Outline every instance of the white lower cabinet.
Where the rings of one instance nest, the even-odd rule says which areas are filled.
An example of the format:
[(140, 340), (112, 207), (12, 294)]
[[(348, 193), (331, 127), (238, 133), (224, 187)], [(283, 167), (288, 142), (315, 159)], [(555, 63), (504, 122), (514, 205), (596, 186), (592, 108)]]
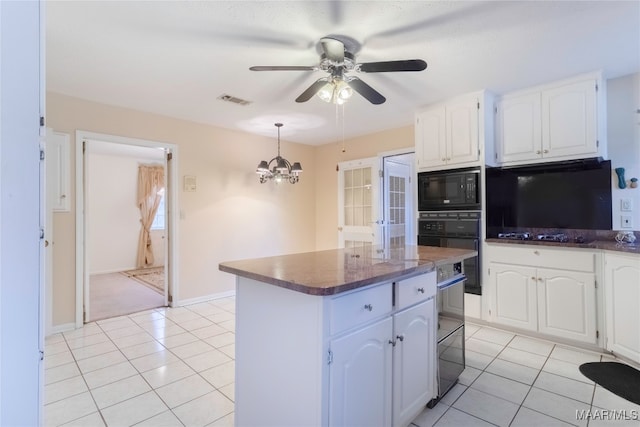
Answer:
[(330, 368), (329, 415), (329, 426), (391, 426), (392, 370), (392, 318), (389, 317), (331, 342), (331, 349), (333, 357)]
[[(571, 340), (594, 344), (598, 342), (596, 296), (595, 254), (589, 252), (575, 253), (550, 249), (535, 249), (492, 247), (490, 251), (492, 261), (489, 265), (490, 286), (493, 306), (491, 311), (492, 321), (499, 324), (542, 333)], [(567, 269), (557, 268), (565, 265)]]
[[(436, 344), (435, 303), (435, 274), (414, 277), (394, 284), (396, 307), (390, 316), (364, 326), (330, 341), (329, 390), (329, 426), (408, 426), (436, 394), (435, 361)], [(359, 292), (341, 298), (359, 299)]]
[(640, 255), (627, 254), (629, 255), (605, 253), (605, 316), (607, 336), (606, 343), (606, 349), (640, 363)]
[(528, 330), (537, 330), (537, 300), (535, 268), (497, 263), (490, 263), (490, 269), (491, 285), (493, 292), (494, 305), (493, 316), (493, 322)]
[(436, 328), (434, 316), (435, 307), (433, 298), (394, 315), (393, 323), (394, 333), (393, 376), (393, 426), (407, 426), (415, 417), (435, 395), (435, 350), (436, 341), (435, 334)]

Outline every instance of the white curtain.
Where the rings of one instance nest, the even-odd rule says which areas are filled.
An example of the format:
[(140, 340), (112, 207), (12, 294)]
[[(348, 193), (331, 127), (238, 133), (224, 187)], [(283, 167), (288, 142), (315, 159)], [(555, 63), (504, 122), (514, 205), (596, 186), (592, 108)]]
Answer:
[(150, 229), (155, 217), (162, 196), (158, 193), (164, 188), (164, 168), (160, 165), (139, 165), (138, 178), (138, 206), (140, 210), (141, 218), (141, 229), (139, 238), (137, 258), (137, 267), (141, 268), (153, 265), (154, 259), (152, 244), (150, 236)]

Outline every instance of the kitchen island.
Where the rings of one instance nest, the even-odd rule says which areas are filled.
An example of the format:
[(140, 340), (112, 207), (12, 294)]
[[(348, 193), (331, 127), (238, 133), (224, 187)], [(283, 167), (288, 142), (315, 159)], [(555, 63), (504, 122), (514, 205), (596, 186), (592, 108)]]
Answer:
[(390, 248), (370, 246), (357, 248), (331, 250), (221, 263), (219, 269), (236, 275), (236, 346), (235, 419), (238, 426), (267, 426), (407, 425), (436, 394), (436, 267), (478, 255), (471, 250), (419, 246), (406, 246)]

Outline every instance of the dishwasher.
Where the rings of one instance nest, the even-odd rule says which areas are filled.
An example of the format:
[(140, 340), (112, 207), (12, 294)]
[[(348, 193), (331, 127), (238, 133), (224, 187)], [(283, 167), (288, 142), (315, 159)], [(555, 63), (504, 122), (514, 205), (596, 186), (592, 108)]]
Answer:
[(438, 402), (457, 382), (460, 375), (465, 368), (465, 335), (464, 302), (464, 286), (466, 278), (463, 271), (463, 264), (458, 262), (437, 267), (437, 288), (436, 301), (438, 314), (437, 335), (437, 377), (438, 395), (427, 404), (427, 408), (433, 408)]

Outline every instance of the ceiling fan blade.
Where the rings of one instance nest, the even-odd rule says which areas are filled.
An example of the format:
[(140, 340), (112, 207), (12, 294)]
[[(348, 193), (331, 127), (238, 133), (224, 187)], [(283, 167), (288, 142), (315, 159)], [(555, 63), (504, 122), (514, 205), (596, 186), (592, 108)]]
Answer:
[(386, 72), (418, 71), (422, 71), (427, 68), (427, 64), (425, 61), (417, 59), (405, 60), (391, 61), (377, 62), (363, 63), (359, 64), (359, 71), (367, 73)]
[(377, 105), (384, 103), (387, 99), (385, 97), (363, 81), (355, 77), (351, 77), (348, 83), (350, 87), (361, 95), (370, 102)]
[(297, 97), (295, 101), (299, 103), (305, 102), (311, 99), (321, 88), (327, 84), (327, 81), (324, 79), (320, 79), (315, 82), (301, 94)]
[(318, 70), (318, 67), (314, 66), (254, 66), (250, 67), (250, 71), (314, 71)]
[(345, 47), (343, 42), (334, 38), (326, 37), (319, 40), (325, 55), (328, 59), (335, 62), (340, 63), (344, 62), (344, 55)]

